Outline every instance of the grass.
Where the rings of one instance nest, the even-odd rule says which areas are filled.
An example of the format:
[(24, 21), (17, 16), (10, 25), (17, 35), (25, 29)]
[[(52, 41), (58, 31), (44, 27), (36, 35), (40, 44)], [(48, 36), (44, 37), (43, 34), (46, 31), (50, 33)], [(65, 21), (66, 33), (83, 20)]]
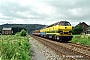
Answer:
[(0, 35), (0, 59), (3, 60), (31, 60), (30, 55), (30, 45), (28, 41), (29, 41), (29, 37), (28, 36), (22, 37), (24, 36), (10, 35)]
[(71, 42), (78, 43), (86, 45), (89, 45), (90, 47), (90, 36), (86, 35), (73, 35), (73, 40), (72, 38)]

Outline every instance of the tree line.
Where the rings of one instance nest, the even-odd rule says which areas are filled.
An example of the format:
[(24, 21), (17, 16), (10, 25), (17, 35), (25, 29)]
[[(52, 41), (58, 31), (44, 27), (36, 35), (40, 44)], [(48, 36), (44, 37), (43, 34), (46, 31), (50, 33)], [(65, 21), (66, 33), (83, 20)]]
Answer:
[(23, 29), (27, 31), (29, 35), (30, 34), (35, 30), (41, 29), (41, 28), (45, 27), (45, 25), (35, 24), (3, 24), (5, 25), (0, 25), (0, 33), (2, 33), (2, 31), (3, 27), (7, 27), (12, 28), (13, 32), (13, 34), (14, 34), (21, 31)]

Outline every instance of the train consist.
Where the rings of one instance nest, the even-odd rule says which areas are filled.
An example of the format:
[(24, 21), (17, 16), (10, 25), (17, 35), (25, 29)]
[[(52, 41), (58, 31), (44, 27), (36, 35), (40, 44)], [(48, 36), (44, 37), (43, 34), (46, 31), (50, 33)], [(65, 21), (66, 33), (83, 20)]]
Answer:
[(50, 39), (57, 40), (63, 42), (67, 42), (73, 39), (71, 38), (73, 37), (72, 34), (72, 28), (71, 24), (67, 21), (61, 21), (56, 23), (55, 23), (44, 28), (39, 30), (34, 31), (32, 34), (35, 35), (47, 38), (52, 38)]

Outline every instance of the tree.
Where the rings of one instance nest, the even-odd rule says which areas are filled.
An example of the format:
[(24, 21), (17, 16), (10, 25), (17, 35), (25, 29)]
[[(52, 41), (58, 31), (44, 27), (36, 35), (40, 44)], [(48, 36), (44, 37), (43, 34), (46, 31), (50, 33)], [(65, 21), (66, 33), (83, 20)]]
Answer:
[(83, 27), (82, 26), (78, 26), (78, 25), (74, 27), (72, 31), (73, 34), (81, 34), (79, 33), (83, 32)]
[(21, 31), (22, 29), (27, 30), (25, 28), (21, 27), (12, 27), (13, 33), (13, 34), (17, 34), (16, 33)]

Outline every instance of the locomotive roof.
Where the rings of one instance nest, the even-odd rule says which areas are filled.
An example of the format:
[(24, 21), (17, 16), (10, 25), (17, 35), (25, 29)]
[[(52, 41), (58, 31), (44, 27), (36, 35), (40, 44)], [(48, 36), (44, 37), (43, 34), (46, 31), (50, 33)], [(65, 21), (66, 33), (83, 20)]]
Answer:
[(61, 22), (65, 22), (64, 23), (69, 21), (61, 21), (57, 22), (46, 27), (50, 27), (55, 25)]

